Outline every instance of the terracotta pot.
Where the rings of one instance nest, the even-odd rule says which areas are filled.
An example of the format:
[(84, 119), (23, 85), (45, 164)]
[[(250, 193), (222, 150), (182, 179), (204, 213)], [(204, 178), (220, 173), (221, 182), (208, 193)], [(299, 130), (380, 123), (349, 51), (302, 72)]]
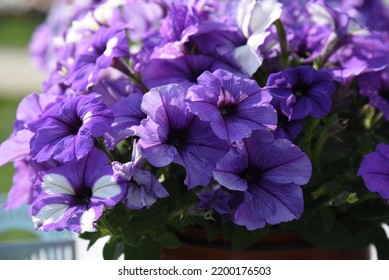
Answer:
[(296, 233), (278, 233), (267, 236), (250, 249), (244, 250), (231, 250), (228, 243), (224, 242), (221, 237), (212, 242), (207, 241), (201, 229), (190, 229), (190, 234), (178, 235), (182, 245), (177, 249), (172, 249), (162, 248), (162, 253), (161, 258), (167, 260), (221, 260), (236, 259), (259, 260), (336, 260), (340, 259), (357, 260), (367, 260), (371, 258), (371, 251), (369, 245), (365, 248), (355, 251), (334, 250), (314, 247), (305, 241)]

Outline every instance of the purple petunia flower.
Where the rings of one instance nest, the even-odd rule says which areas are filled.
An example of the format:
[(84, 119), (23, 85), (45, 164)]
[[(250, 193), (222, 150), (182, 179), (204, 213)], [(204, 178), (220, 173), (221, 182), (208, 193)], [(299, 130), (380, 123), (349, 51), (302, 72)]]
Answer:
[(163, 198), (169, 195), (165, 188), (160, 184), (155, 176), (151, 172), (141, 169), (144, 161), (139, 147), (134, 140), (132, 158), (130, 162), (123, 164), (116, 162), (112, 163), (114, 174), (121, 177), (128, 182), (128, 192), (124, 202), (129, 209), (136, 209), (140, 210), (145, 207), (149, 208), (155, 203), (158, 198)]
[(76, 91), (84, 91), (97, 81), (99, 72), (103, 69), (111, 66), (114, 58), (128, 57), (129, 54), (126, 36), (124, 29), (120, 28), (117, 29), (102, 27), (95, 33), (92, 45), (88, 48), (86, 52), (76, 58), (76, 60), (69, 70), (69, 74), (66, 81)]
[(4, 206), (4, 209), (7, 210), (15, 209), (19, 207), (23, 204), (31, 204), (33, 195), (33, 186), (36, 181), (38, 177), (38, 173), (52, 168), (58, 166), (58, 163), (54, 161), (48, 161), (40, 164), (33, 161), (28, 158), (23, 159), (14, 162), (15, 173), (13, 179), (13, 183), (7, 197), (7, 200)]
[(378, 144), (375, 151), (366, 155), (365, 156), (359, 168), (357, 175), (362, 177), (368, 190), (372, 192), (377, 192), (381, 197), (389, 202), (389, 145), (382, 143)]
[[(118, 77), (112, 77), (111, 75), (107, 75), (92, 87), (92, 91), (100, 95), (104, 103), (109, 106), (117, 102), (122, 97), (126, 97), (134, 93), (143, 93), (143, 92), (140, 86), (136, 84), (134, 84), (129, 80), (127, 76), (121, 75)], [(109, 72), (110, 74), (114, 72)]]
[(22, 159), (29, 156), (30, 152), (30, 141), (34, 134), (29, 129), (29, 125), (40, 118), (48, 108), (54, 104), (57, 98), (58, 97), (52, 95), (32, 93), (23, 99), (18, 106), (16, 116), (16, 120), (14, 126), (14, 130), (7, 140), (0, 145), (0, 167), (8, 162)]
[(220, 214), (231, 214), (231, 208), (229, 204), (232, 197), (232, 195), (226, 191), (223, 187), (217, 184), (218, 185), (212, 185), (202, 189), (201, 191), (196, 194), (200, 201), (197, 206), (197, 208), (202, 209), (216, 210)]
[(135, 135), (137, 127), (139, 126), (141, 122), (147, 116), (141, 110), (141, 103), (143, 95), (142, 93), (133, 93), (126, 97), (122, 97), (115, 103), (109, 106), (114, 114), (114, 120), (109, 131), (104, 134), (105, 142), (109, 149), (113, 149), (119, 141), (123, 140), (131, 136)]
[(191, 31), (192, 27), (196, 26), (200, 20), (197, 15), (197, 11), (193, 7), (177, 2), (173, 2), (169, 10), (167, 15), (161, 22), (161, 26), (160, 31), (161, 35), (164, 39), (165, 43), (170, 42), (181, 41), (185, 42), (187, 39), (187, 33)]
[(303, 211), (303, 194), (300, 186), (306, 184), (309, 180), (311, 175), (312, 167), (309, 159), (301, 150), (286, 139), (279, 139), (275, 140), (271, 132), (264, 130), (257, 130), (252, 133), (251, 137), (238, 141), (236, 147), (231, 149), (228, 154), (219, 161), (213, 173), (215, 178), (221, 185), (230, 190), (244, 193), (244, 201), (238, 205), (233, 215), (233, 219), (234, 223), (245, 226), (250, 230), (261, 228), (267, 223), (272, 225), (299, 218)]
[(220, 69), (225, 69), (239, 76), (247, 76), (238, 69), (215, 58), (203, 55), (188, 55), (173, 59), (153, 59), (145, 66), (142, 78), (143, 83), (149, 88), (151, 88), (172, 83), (179, 83), (184, 86), (188, 87), (196, 83), (198, 77), (206, 70), (213, 71)]
[(342, 11), (337, 10), (326, 3), (328, 1), (319, 0), (310, 2), (307, 8), (315, 25), (322, 26), (326, 26), (330, 31), (327, 41), (323, 49), (322, 54), (323, 62), (329, 61), (334, 67), (329, 68), (335, 79), (343, 83), (347, 83), (351, 78), (360, 74), (384, 69), (388, 63), (388, 53), (387, 42), (382, 41), (382, 35), (374, 32), (370, 32), (370, 30)]
[(343, 1), (341, 8), (349, 13), (350, 15), (354, 17), (360, 22), (367, 26), (373, 30), (378, 31), (382, 31), (387, 32), (389, 29), (389, 24), (387, 19), (389, 18), (389, 8), (385, 1)]
[(277, 115), (277, 128), (272, 132), (276, 139), (280, 138), (284, 138), (289, 140), (293, 142), (303, 129), (303, 120), (289, 120), (287, 116), (283, 113), (282, 112), (279, 106), (279, 103), (274, 101), (270, 104), (274, 104), (278, 114)]
[(359, 76), (358, 79), (361, 94), (367, 96), (369, 99), (369, 103), (375, 108), (381, 111), (384, 115), (385, 119), (389, 121), (389, 70), (386, 70), (378, 72), (366, 73)]
[(113, 115), (110, 109), (99, 100), (94, 93), (86, 96), (81, 95), (66, 99), (61, 102), (54, 105), (48, 110), (44, 114), (41, 118), (30, 124), (29, 127), (35, 134), (30, 143), (32, 159), (40, 162), (52, 159), (62, 162), (74, 161), (79, 160), (87, 155), (92, 149), (94, 145), (94, 137), (102, 136), (109, 128), (113, 120)]
[(36, 228), (40, 228), (46, 231), (55, 230), (59, 231), (66, 229), (76, 232), (94, 231), (94, 223), (103, 213), (104, 207), (111, 207), (117, 204), (123, 197), (126, 191), (126, 184), (120, 179), (113, 176), (113, 172), (107, 155), (95, 149), (87, 156), (77, 163), (66, 163), (62, 166), (53, 168), (46, 172), (42, 172), (34, 186), (35, 194), (31, 209), (31, 215)]
[(294, 68), (289, 68), (283, 71), (276, 73), (270, 75), (267, 82), (266, 88), (272, 95), (274, 99), (278, 102), (282, 112), (291, 120), (303, 119), (309, 115), (313, 117), (318, 118), (328, 114), (331, 108), (332, 104), (331, 96), (335, 90), (335, 86), (331, 75), (322, 70), (316, 71), (312, 66), (301, 66)]
[(190, 111), (197, 115), (201, 120), (210, 122), (211, 127), (218, 137), (231, 143), (235, 141), (249, 136), (253, 130), (265, 128), (275, 129), (277, 124), (277, 115), (275, 109), (269, 104), (272, 99), (271, 95), (267, 92), (261, 89), (254, 80), (240, 78), (224, 70), (217, 70), (212, 73), (205, 71), (198, 79), (198, 85), (193, 86), (188, 90), (187, 99)]
[(212, 170), (216, 164), (217, 160), (225, 154), (228, 150), (228, 144), (224, 141), (218, 138), (213, 132), (208, 122), (201, 121), (198, 117), (189, 111), (185, 102), (186, 89), (180, 85), (174, 84), (167, 85), (155, 88), (145, 94), (142, 103), (142, 110), (149, 116), (143, 122), (136, 132), (140, 138), (139, 143), (143, 154), (152, 165), (159, 167), (165, 166), (173, 162), (184, 166), (187, 172), (184, 183), (190, 188), (200, 185), (206, 186), (210, 182), (212, 175)]

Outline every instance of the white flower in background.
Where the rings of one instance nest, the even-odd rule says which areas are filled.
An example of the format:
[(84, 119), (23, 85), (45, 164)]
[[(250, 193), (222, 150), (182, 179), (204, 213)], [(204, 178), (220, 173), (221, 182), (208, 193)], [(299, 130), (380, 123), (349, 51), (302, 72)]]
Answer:
[(263, 44), (266, 37), (271, 33), (267, 30), (273, 22), (280, 18), (282, 10), (282, 4), (275, 0), (267, 0), (263, 1), (255, 0), (241, 0), (238, 7), (237, 14), (237, 24), (240, 28), (242, 32), (247, 39), (247, 43), (246, 44), (235, 49), (234, 56), (239, 64), (248, 74), (252, 75), (260, 66), (263, 60), (262, 56), (257, 51), (258, 47)]

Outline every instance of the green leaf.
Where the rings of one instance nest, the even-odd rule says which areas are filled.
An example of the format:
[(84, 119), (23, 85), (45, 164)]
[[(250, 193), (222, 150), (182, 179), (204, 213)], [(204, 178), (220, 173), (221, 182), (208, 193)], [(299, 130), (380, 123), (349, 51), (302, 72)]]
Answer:
[(142, 240), (142, 241), (139, 245), (134, 247), (130, 246), (125, 246), (124, 251), (125, 259), (128, 260), (130, 259), (135, 260), (155, 260), (160, 259), (160, 247), (159, 243), (155, 241), (150, 238), (146, 238)]
[(327, 207), (323, 207), (320, 211), (321, 216), (323, 223), (324, 230), (326, 233), (330, 233), (336, 221), (335, 214), (333, 210), (331, 208)]
[(220, 232), (220, 228), (215, 225), (216, 226), (214, 226), (211, 225), (206, 227), (206, 234), (207, 240), (211, 242), (212, 241), (215, 239)]
[(106, 260), (114, 260), (118, 259), (123, 252), (123, 243), (119, 242), (118, 241), (116, 238), (111, 237), (110, 239), (105, 245), (103, 249), (103, 258)]
[(95, 244), (97, 240), (103, 236), (100, 231), (95, 231), (97, 232), (86, 232), (79, 234), (79, 237), (86, 240), (89, 240), (89, 243), (87, 249), (88, 250)]
[(231, 241), (231, 245), (233, 250), (242, 250), (247, 248), (253, 245), (259, 241), (262, 238), (263, 234), (261, 234), (261, 230), (249, 231), (244, 227), (236, 227), (233, 232)]
[(135, 232), (149, 232), (158, 227), (164, 224), (165, 219), (159, 216), (161, 215), (158, 214), (156, 215), (155, 215), (140, 217), (133, 218), (131, 221), (131, 224)]
[(349, 208), (349, 213), (353, 216), (361, 220), (368, 221), (384, 222), (389, 220), (389, 207), (386, 203), (386, 202), (380, 199), (374, 199), (358, 205)]
[(101, 239), (101, 236), (99, 235), (94, 235), (90, 240), (90, 241), (88, 245), (87, 250), (89, 250), (96, 242), (100, 237)]
[(131, 225), (126, 225), (123, 229), (122, 235), (123, 241), (124, 241), (126, 245), (132, 246), (136, 246), (140, 242), (140, 238), (133, 229)]
[(318, 247), (322, 247), (334, 249), (341, 249), (346, 248), (352, 245), (354, 241), (354, 238), (350, 230), (339, 222), (335, 222), (329, 232), (326, 232), (323, 221), (322, 222), (320, 219), (312, 221), (311, 227), (307, 230), (300, 232), (304, 239)]
[(378, 225), (370, 223), (364, 223), (364, 225), (362, 228), (358, 228), (354, 234), (354, 243), (348, 248), (346, 249), (350, 249), (353, 250), (362, 248), (367, 246), (373, 244), (376, 238), (376, 233), (380, 231), (380, 225)]
[(227, 241), (231, 241), (232, 237), (233, 237), (234, 225), (231, 223), (226, 223), (225, 225), (224, 223), (222, 230), (223, 236), (226, 242)]
[(168, 231), (166, 231), (158, 240), (160, 244), (167, 248), (174, 249), (179, 247), (180, 246), (180, 242), (178, 238), (172, 233)]
[(126, 215), (125, 210), (126, 212), (125, 206), (121, 203), (119, 203), (113, 208), (109, 210), (105, 216), (106, 216), (107, 222), (108, 220), (110, 226), (115, 229), (119, 228), (123, 223), (123, 222), (127, 222), (125, 220)]

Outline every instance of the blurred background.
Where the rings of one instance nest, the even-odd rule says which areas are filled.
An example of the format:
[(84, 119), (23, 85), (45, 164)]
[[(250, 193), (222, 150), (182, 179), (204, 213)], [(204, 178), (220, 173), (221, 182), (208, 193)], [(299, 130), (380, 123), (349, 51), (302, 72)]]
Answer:
[[(28, 45), (33, 32), (38, 25), (44, 22), (48, 10), (55, 0), (0, 0), (0, 121), (0, 143), (7, 139), (13, 129), (13, 124), (15, 117), (17, 105), (23, 97), (33, 92), (41, 92), (41, 84), (46, 77), (30, 61), (28, 53)], [(68, 232), (54, 232), (46, 233), (42, 231), (35, 231), (31, 219), (28, 213), (28, 206), (15, 210), (4, 212), (3, 207), (8, 192), (12, 184), (12, 179), (14, 172), (12, 164), (0, 167), (0, 259), (101, 259), (103, 241), (94, 246), (91, 250), (87, 251), (87, 243)]]

